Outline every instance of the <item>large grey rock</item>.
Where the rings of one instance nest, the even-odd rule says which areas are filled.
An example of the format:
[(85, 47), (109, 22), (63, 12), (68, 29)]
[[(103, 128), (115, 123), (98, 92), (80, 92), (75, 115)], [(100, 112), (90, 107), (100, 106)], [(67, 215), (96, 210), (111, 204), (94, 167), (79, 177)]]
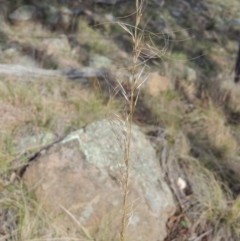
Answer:
[[(85, 128), (79, 130), (72, 133), (64, 139), (61, 143), (57, 144), (51, 148), (37, 160), (30, 164), (25, 173), (23, 179), (29, 189), (34, 191), (37, 198), (51, 214), (58, 218), (58, 225), (67, 230), (81, 237), (81, 233), (77, 233), (76, 228), (70, 217), (71, 215), (75, 217), (75, 221), (80, 223), (83, 227), (89, 230), (90, 234), (98, 231), (98, 235), (105, 235), (104, 239), (114, 240), (118, 238), (121, 222), (121, 213), (122, 199), (121, 184), (124, 171), (123, 160), (123, 151), (122, 149), (125, 130), (124, 126), (118, 121), (109, 122), (108, 120), (102, 120), (91, 124)], [(137, 126), (133, 125), (132, 136), (132, 142), (130, 166), (130, 176), (128, 206), (127, 211), (129, 215), (127, 233), (127, 240), (159, 241), (164, 240), (166, 233), (166, 229), (165, 225), (167, 220), (175, 211), (175, 206), (171, 192), (163, 179), (159, 162), (154, 149), (144, 135)], [(64, 214), (67, 212), (72, 214), (69, 216)]]

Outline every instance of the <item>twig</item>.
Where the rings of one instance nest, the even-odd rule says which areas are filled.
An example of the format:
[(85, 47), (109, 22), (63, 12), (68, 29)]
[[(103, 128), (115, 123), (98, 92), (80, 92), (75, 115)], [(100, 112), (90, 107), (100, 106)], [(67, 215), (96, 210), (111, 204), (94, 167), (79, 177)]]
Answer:
[(202, 240), (203, 236), (204, 237), (212, 231), (210, 230), (208, 231), (207, 231), (199, 236), (195, 239), (192, 241), (198, 241)]

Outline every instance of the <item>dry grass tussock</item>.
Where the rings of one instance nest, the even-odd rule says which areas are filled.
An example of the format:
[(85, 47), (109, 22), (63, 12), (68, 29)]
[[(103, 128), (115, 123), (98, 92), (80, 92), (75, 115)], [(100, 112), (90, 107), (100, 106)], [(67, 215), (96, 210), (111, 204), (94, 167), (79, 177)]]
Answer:
[[(15, 241), (24, 240), (28, 241), (35, 240), (49, 241), (56, 240), (62, 240), (67, 241), (80, 240), (73, 237), (74, 236), (66, 232), (65, 229), (58, 225), (55, 225), (57, 219), (50, 217), (48, 213), (46, 213), (42, 207), (42, 205), (35, 201), (34, 196), (21, 185), (11, 185), (3, 191), (1, 196), (0, 203), (2, 209), (1, 211), (6, 213), (3, 216), (5, 220), (6, 224), (1, 227), (5, 227), (4, 228), (3, 232), (11, 233), (11, 237), (6, 236), (3, 238), (10, 238)], [(8, 229), (12, 229), (11, 231)]]
[(231, 128), (227, 124), (226, 118), (222, 110), (216, 106), (212, 102), (208, 107), (203, 109), (199, 108), (190, 115), (190, 120), (192, 123), (192, 130), (188, 130), (192, 133), (193, 139), (195, 139), (199, 145), (204, 146), (217, 154), (219, 154), (224, 157), (228, 157), (236, 155), (238, 151), (238, 144), (232, 132)]
[[(171, 90), (155, 98), (145, 95), (144, 101), (147, 107), (151, 109), (155, 120), (157, 119), (164, 127), (164, 133), (161, 134), (161, 141), (158, 146), (161, 159), (162, 166), (166, 174), (166, 178), (175, 194), (179, 205), (179, 211), (181, 215), (180, 227), (184, 222), (184, 227), (187, 227), (193, 239), (204, 238), (208, 240), (238, 240), (240, 236), (240, 231), (238, 223), (239, 217), (239, 198), (235, 198), (232, 187), (236, 184), (236, 177), (229, 177), (230, 170), (238, 171), (228, 163), (229, 159), (238, 156), (238, 142), (233, 133), (233, 129), (228, 123), (224, 112), (217, 104), (210, 101), (208, 105), (204, 108), (197, 106), (193, 109), (189, 111), (180, 94), (173, 90)], [(179, 231), (179, 223), (172, 228), (168, 238), (171, 240), (175, 238)], [(187, 188), (183, 191), (179, 189), (177, 182), (179, 178), (183, 178), (187, 184)], [(193, 157), (194, 150), (197, 150), (197, 156)]]
[(186, 106), (182, 104), (181, 100), (181, 96), (176, 92), (172, 90), (168, 90), (168, 91), (162, 93), (158, 96), (157, 97), (153, 97), (146, 93), (143, 99), (144, 103), (145, 104), (147, 108), (151, 109), (152, 115), (153, 120), (159, 122), (165, 126), (171, 127), (174, 129), (178, 129), (180, 126), (183, 115), (186, 110)]
[[(163, 145), (163, 153), (166, 153), (161, 156), (161, 162), (167, 178), (175, 194), (179, 204), (180, 213), (183, 215), (182, 221), (189, 230), (192, 238), (200, 237), (209, 240), (238, 240), (240, 236), (239, 221), (239, 197), (235, 201), (230, 190), (214, 173), (210, 171), (201, 164), (201, 160), (192, 157), (189, 152), (190, 148), (189, 143), (183, 133), (176, 133), (174, 146), (170, 146), (167, 142)], [(180, 191), (177, 181), (179, 177), (183, 178), (186, 181), (187, 185), (186, 189)], [(169, 237), (174, 237), (176, 234), (178, 226), (172, 228)]]
[(224, 99), (226, 103), (225, 104), (228, 110), (229, 110), (234, 113), (240, 113), (240, 107), (239, 103), (240, 93), (240, 85), (236, 85), (234, 82), (227, 80), (226, 81), (222, 81), (221, 85), (221, 89), (224, 93)]
[(194, 106), (186, 104), (184, 97), (181, 92), (179, 94), (178, 90), (169, 90), (156, 97), (152, 97), (147, 94), (144, 97), (144, 104), (151, 110), (152, 116), (152, 120), (158, 121), (163, 126), (167, 128), (167, 133), (171, 133), (172, 138), (170, 143), (174, 143), (175, 135), (180, 130), (187, 134), (192, 146), (200, 149), (203, 147), (202, 151), (205, 149), (209, 153), (213, 153), (219, 156), (219, 153), (223, 158), (232, 157), (238, 154), (238, 144), (231, 127), (228, 123), (225, 114), (222, 109), (213, 102), (209, 101), (208, 105), (204, 108), (196, 102)]

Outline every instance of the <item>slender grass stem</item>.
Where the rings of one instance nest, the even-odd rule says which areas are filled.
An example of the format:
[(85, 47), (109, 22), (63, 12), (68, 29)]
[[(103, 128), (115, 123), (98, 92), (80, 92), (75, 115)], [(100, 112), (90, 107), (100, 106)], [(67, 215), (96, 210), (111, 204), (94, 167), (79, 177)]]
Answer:
[(126, 233), (128, 214), (127, 206), (128, 206), (129, 181), (130, 171), (130, 151), (131, 143), (132, 127), (134, 112), (135, 102), (134, 98), (137, 84), (136, 71), (137, 62), (140, 54), (140, 45), (142, 38), (142, 34), (139, 35), (139, 31), (138, 26), (140, 22), (142, 14), (142, 6), (143, 0), (139, 5), (139, 0), (136, 0), (136, 22), (134, 28), (134, 33), (130, 35), (132, 36), (133, 48), (132, 58), (131, 73), (132, 78), (129, 80), (130, 92), (130, 99), (127, 103), (129, 106), (129, 114), (127, 118), (127, 128), (126, 139), (124, 149), (124, 160), (125, 172), (123, 176), (123, 196), (122, 217), (120, 237), (120, 240), (123, 241), (126, 239)]

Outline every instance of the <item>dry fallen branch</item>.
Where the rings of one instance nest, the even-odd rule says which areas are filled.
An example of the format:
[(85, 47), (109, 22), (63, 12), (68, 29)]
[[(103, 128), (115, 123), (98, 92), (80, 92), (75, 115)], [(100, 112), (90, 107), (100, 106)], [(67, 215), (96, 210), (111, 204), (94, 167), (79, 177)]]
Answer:
[(0, 74), (22, 77), (29, 79), (43, 77), (50, 77), (65, 76), (70, 79), (80, 79), (97, 77), (98, 78), (102, 78), (109, 72), (105, 69), (100, 69), (88, 67), (85, 67), (81, 69), (72, 69), (54, 70), (40, 69), (42, 68), (26, 67), (21, 65), (5, 64), (0, 64)]

